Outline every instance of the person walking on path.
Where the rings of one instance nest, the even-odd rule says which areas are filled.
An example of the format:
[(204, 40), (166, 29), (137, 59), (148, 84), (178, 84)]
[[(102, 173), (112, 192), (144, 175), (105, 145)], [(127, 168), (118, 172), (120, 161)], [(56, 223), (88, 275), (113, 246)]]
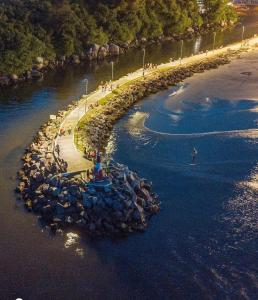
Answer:
[(66, 129), (62, 128), (60, 130), (60, 136), (65, 136), (65, 130)]
[(55, 149), (57, 153), (59, 157), (60, 155), (60, 147), (58, 143), (55, 148)]

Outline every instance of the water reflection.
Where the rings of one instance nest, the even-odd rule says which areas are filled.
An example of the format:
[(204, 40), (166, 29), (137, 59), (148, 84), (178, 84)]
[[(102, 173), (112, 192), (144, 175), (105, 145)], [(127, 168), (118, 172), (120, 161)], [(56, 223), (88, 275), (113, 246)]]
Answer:
[(66, 249), (77, 244), (78, 244), (79, 240), (80, 239), (78, 234), (70, 232), (66, 234), (67, 239), (65, 243), (65, 247)]
[(235, 191), (235, 195), (226, 203), (225, 208), (225, 213), (222, 219), (228, 226), (230, 230), (228, 234), (232, 240), (233, 239), (235, 244), (243, 244), (254, 240), (254, 237), (258, 237), (258, 201), (257, 203), (258, 195), (258, 163), (256, 163), (250, 174), (245, 181), (241, 181), (236, 184)]
[(76, 255), (82, 258), (84, 257), (84, 255), (85, 249), (78, 246), (82, 246), (81, 243), (81, 239), (79, 235), (79, 234), (71, 232), (70, 232), (66, 234), (66, 238), (65, 243), (64, 245), (65, 249), (72, 249)]
[[(212, 98), (199, 100), (192, 99), (176, 104), (171, 95), (171, 90), (149, 97), (136, 108), (131, 110), (127, 117), (120, 121), (115, 128), (113, 141), (115, 150), (113, 154), (117, 160), (127, 164), (134, 169), (140, 170), (141, 175), (150, 177), (161, 199), (163, 208), (160, 218), (161, 226), (155, 222), (156, 234), (146, 233), (150, 239), (157, 237), (158, 246), (153, 246), (160, 255), (147, 254), (152, 264), (159, 272), (156, 279), (161, 289), (168, 290), (173, 281), (181, 298), (185, 295), (200, 299), (227, 299), (238, 298), (255, 299), (258, 283), (256, 273), (257, 269), (258, 197), (258, 171), (257, 152), (258, 130), (254, 127), (257, 116), (257, 102), (248, 100), (230, 101)], [(193, 145), (199, 149), (198, 163), (191, 167), (190, 156)], [(190, 132), (202, 130), (202, 135), (193, 134), (181, 136), (175, 134), (188, 128)], [(144, 120), (147, 127), (165, 133), (174, 133), (165, 135), (148, 130), (144, 126)], [(169, 109), (164, 104), (168, 98), (172, 103)], [(208, 134), (216, 131), (221, 128), (221, 134)], [(136, 261), (141, 266), (147, 262)], [(192, 126), (185, 127), (185, 121)], [(168, 275), (171, 281), (165, 281)], [(163, 239), (158, 239), (159, 234)]]
[(199, 53), (201, 49), (202, 41), (202, 37), (200, 37), (202, 36), (198, 37), (195, 41), (193, 49), (193, 54), (195, 55)]

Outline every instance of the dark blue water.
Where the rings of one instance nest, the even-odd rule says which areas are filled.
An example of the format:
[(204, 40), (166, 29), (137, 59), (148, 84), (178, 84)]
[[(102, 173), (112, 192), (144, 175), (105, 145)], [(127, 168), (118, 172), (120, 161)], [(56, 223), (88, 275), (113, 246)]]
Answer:
[[(135, 255), (130, 263), (136, 267), (140, 282), (151, 278), (152, 285), (144, 284), (148, 297), (155, 300), (155, 292), (161, 299), (171, 297), (183, 299), (256, 299), (258, 290), (258, 245), (257, 241), (258, 225), (258, 207), (257, 203), (258, 189), (257, 178), (258, 174), (257, 155), (258, 151), (257, 102), (248, 100), (230, 101), (218, 99), (207, 99), (198, 102), (193, 99), (181, 102), (173, 101), (170, 90), (150, 97), (133, 109), (116, 127), (109, 147), (116, 160), (129, 165), (132, 169), (140, 170), (140, 174), (153, 181), (154, 186), (162, 202), (162, 212), (151, 221), (151, 228), (142, 239), (141, 256)], [(191, 164), (191, 153), (194, 146), (199, 150), (196, 165)]]
[[(29, 144), (39, 127), (53, 114), (62, 109), (85, 92), (85, 77), (89, 79), (89, 90), (94, 90), (102, 80), (109, 80), (111, 76), (111, 62), (78, 66), (48, 74), (43, 81), (29, 83), (0, 91), (0, 300), (11, 300), (21, 297), (25, 300), (46, 299), (210, 299), (257, 299), (257, 193), (257, 137), (257, 133), (249, 130), (255, 127), (254, 121), (258, 114), (252, 111), (256, 104), (251, 101), (229, 102), (225, 99), (210, 99), (198, 103), (193, 98), (168, 109), (164, 105), (169, 93), (162, 93), (136, 107), (117, 125), (112, 146), (115, 158), (128, 165), (153, 182), (155, 189), (163, 202), (160, 214), (153, 218), (147, 231), (119, 241), (93, 241), (79, 233), (72, 230), (53, 237), (39, 227), (37, 217), (24, 211), (21, 203), (15, 201), (13, 190), (16, 184), (15, 177), (24, 148)], [(180, 56), (180, 43), (165, 43), (161, 45), (154, 45), (146, 49), (146, 62), (161, 63)], [(133, 49), (115, 61), (115, 79), (142, 66), (142, 51)], [(207, 34), (195, 40), (184, 43), (184, 56), (213, 48), (213, 34)], [(241, 40), (242, 27), (217, 33), (216, 47)], [(245, 20), (247, 38), (258, 32), (257, 17)], [(198, 150), (197, 165), (191, 167), (191, 152), (194, 145)], [(144, 129), (142, 114), (130, 119), (137, 111), (148, 113)]]

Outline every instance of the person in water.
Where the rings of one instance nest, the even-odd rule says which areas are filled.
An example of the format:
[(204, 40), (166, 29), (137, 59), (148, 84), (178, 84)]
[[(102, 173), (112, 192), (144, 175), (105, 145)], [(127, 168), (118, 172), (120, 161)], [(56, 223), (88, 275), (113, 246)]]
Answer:
[(196, 159), (198, 152), (196, 148), (194, 147), (192, 151), (192, 164), (195, 164), (196, 163)]

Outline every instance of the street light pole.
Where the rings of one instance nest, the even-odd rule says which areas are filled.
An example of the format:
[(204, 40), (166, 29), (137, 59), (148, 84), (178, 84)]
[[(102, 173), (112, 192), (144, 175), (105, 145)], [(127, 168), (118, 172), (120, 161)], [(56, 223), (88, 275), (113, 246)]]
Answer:
[[(89, 83), (88, 79), (85, 80), (86, 84), (86, 95), (87, 97), (88, 91), (88, 81)], [(85, 114), (87, 111), (87, 99), (86, 97), (85, 103)]]
[(144, 47), (143, 52), (143, 77), (145, 74), (145, 59), (146, 51)]
[(213, 53), (215, 50), (216, 36), (216, 32), (214, 32), (213, 41)]
[(182, 39), (181, 41), (181, 45), (180, 58), (180, 65), (182, 63), (183, 49), (183, 43), (184, 43)]
[(85, 88), (86, 88), (85, 92), (86, 90), (86, 96), (88, 93), (88, 79), (85, 79), (86, 84)]
[(114, 63), (115, 62), (111, 61), (111, 69), (112, 67), (111, 73), (112, 71), (111, 76), (111, 81), (113, 81), (114, 77)]

